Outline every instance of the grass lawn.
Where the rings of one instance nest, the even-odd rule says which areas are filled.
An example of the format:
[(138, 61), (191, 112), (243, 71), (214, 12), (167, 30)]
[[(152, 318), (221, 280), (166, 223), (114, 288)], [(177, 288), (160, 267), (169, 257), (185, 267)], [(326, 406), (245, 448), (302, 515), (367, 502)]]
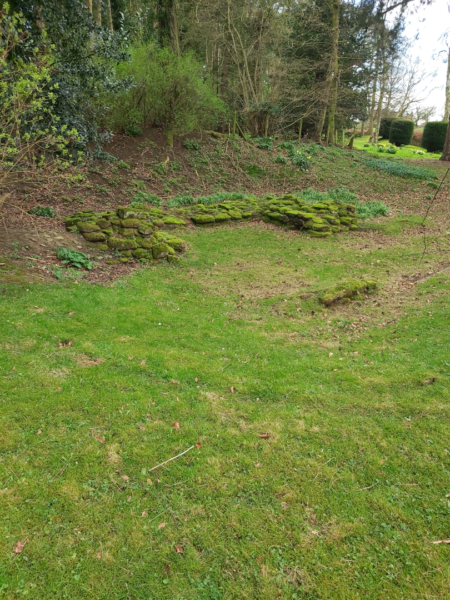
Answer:
[[(396, 154), (382, 153), (378, 151), (377, 145), (371, 144), (367, 147), (363, 146), (369, 143), (369, 136), (365, 134), (365, 136), (354, 138), (354, 147), (360, 150), (363, 150), (371, 154), (384, 158), (420, 159), (440, 159), (441, 153), (436, 153), (428, 152), (423, 148), (411, 145), (407, 145), (402, 147), (398, 147)], [(380, 139), (378, 143), (386, 148), (391, 146), (387, 139)], [(423, 155), (417, 154), (418, 150), (424, 153)]]
[[(432, 543), (449, 537), (449, 453), (450, 449), (448, 271), (411, 286), (413, 275), (447, 258), (448, 246), (429, 238), (426, 262), (419, 262), (424, 247), (417, 219), (399, 215), (367, 226), (363, 231), (320, 241), (259, 224), (182, 232), (191, 247), (180, 266), (162, 265), (142, 269), (108, 287), (85, 283), (0, 285), (0, 550), (0, 598), (152, 600), (281, 599), (419, 599), (448, 597), (450, 546)], [(346, 278), (368, 275), (379, 280), (381, 291), (358, 302), (326, 309), (317, 302), (317, 292)], [(194, 446), (188, 453), (155, 470), (151, 468)]]

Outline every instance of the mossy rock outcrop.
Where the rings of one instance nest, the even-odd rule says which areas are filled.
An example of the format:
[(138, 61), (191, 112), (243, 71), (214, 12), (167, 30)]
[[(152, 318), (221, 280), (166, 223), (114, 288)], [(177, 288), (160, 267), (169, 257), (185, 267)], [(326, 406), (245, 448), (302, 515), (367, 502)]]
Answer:
[(347, 280), (323, 292), (319, 297), (320, 302), (326, 306), (329, 306), (340, 301), (349, 302), (362, 294), (372, 293), (378, 286), (377, 280), (369, 279), (353, 279), (351, 280)]

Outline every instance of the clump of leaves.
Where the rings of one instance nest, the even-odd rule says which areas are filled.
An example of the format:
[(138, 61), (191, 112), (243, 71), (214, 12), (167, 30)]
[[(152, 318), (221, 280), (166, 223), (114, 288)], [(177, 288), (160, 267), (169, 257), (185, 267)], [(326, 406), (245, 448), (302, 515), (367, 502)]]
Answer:
[(199, 151), (201, 148), (200, 144), (195, 140), (191, 140), (187, 139), (183, 141), (183, 145), (186, 149)]
[(160, 206), (162, 202), (161, 198), (157, 195), (139, 190), (133, 195), (131, 205), (132, 207), (137, 204), (148, 203), (152, 204), (156, 206)]
[(436, 179), (436, 175), (431, 170), (414, 166), (407, 165), (400, 162), (394, 162), (389, 160), (373, 158), (364, 160), (364, 164), (369, 167), (383, 171), (389, 174), (405, 178), (412, 178), (421, 180), (430, 179)]
[(48, 207), (36, 206), (28, 211), (29, 214), (50, 218), (54, 218), (56, 216), (54, 211), (52, 207)]
[(129, 125), (125, 127), (125, 134), (129, 136), (134, 137), (142, 134), (142, 128), (135, 124), (129, 124)]
[(266, 173), (266, 169), (256, 164), (252, 164), (244, 167), (243, 170), (250, 176), (259, 178), (264, 176)]
[(297, 167), (302, 171), (304, 172), (308, 170), (309, 162), (310, 159), (303, 154), (298, 150), (295, 150), (291, 155), (291, 160), (293, 165)]
[(63, 265), (70, 266), (79, 269), (84, 269), (91, 270), (93, 267), (93, 263), (89, 260), (90, 256), (81, 252), (65, 248), (59, 248), (57, 252), (57, 256), (59, 260), (61, 260)]
[(379, 216), (387, 216), (390, 211), (389, 207), (384, 203), (380, 201), (369, 201), (365, 202), (356, 202), (356, 212), (359, 217), (363, 219), (373, 218)]
[(273, 142), (272, 138), (268, 137), (261, 137), (259, 138), (254, 138), (253, 141), (257, 144), (257, 148), (261, 149), (272, 150), (273, 146)]
[(274, 160), (275, 163), (283, 164), (287, 164), (288, 163), (288, 159), (287, 158), (282, 156), (281, 154), (277, 154), (277, 155)]
[(161, 163), (156, 164), (153, 168), (153, 171), (161, 175), (166, 175), (167, 173), (167, 164), (161, 162)]

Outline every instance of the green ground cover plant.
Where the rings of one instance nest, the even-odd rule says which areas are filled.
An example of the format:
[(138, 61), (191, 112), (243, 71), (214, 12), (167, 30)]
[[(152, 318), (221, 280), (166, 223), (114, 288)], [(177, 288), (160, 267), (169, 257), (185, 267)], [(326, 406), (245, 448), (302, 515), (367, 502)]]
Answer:
[[(410, 289), (399, 286), (401, 278), (414, 273), (423, 248), (419, 227), (384, 244), (384, 234), (358, 238), (359, 233), (319, 241), (290, 232), (246, 224), (242, 227), (185, 231), (191, 251), (179, 266), (167, 264), (141, 270), (106, 287), (84, 283), (0, 285), (0, 376), (1, 380), (0, 497), (0, 596), (13, 600), (25, 597), (87, 599), (127, 598), (168, 600), (225, 598), (292, 599), (380, 598), (420, 600), (447, 596), (447, 547), (433, 542), (447, 539), (449, 404), (447, 350), (450, 340), (447, 304), (449, 275), (433, 276)], [(320, 294), (344, 279), (376, 279), (380, 287), (372, 296), (332, 308), (319, 304)], [(431, 247), (426, 260), (438, 261), (443, 250)], [(186, 454), (159, 468), (152, 468), (188, 450)]]
[(93, 268), (93, 264), (89, 256), (84, 253), (76, 251), (71, 249), (63, 248), (59, 248), (57, 251), (57, 256), (63, 265), (64, 265), (78, 269), (85, 269), (90, 270)]
[(432, 179), (436, 178), (435, 173), (429, 169), (406, 164), (404, 163), (391, 161), (383, 159), (375, 159), (369, 158), (364, 161), (364, 164), (372, 168), (383, 171), (392, 175), (395, 175), (404, 178), (411, 178), (421, 180)]

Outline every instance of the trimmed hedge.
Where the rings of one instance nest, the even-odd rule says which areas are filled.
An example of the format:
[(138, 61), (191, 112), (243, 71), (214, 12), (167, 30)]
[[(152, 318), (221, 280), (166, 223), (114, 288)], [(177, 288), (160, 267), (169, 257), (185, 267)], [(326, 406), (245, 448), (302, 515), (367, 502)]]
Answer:
[(392, 121), (390, 129), (389, 138), (389, 142), (398, 146), (403, 145), (410, 145), (414, 131), (414, 122), (410, 120), (406, 119), (401, 119), (399, 118)]
[(448, 124), (446, 121), (428, 122), (425, 126), (422, 139), (422, 147), (426, 149), (429, 152), (442, 152), (444, 147)]
[(392, 123), (395, 119), (394, 117), (385, 117), (387, 118), (382, 118), (380, 122), (379, 135), (380, 138), (389, 139), (391, 125)]

